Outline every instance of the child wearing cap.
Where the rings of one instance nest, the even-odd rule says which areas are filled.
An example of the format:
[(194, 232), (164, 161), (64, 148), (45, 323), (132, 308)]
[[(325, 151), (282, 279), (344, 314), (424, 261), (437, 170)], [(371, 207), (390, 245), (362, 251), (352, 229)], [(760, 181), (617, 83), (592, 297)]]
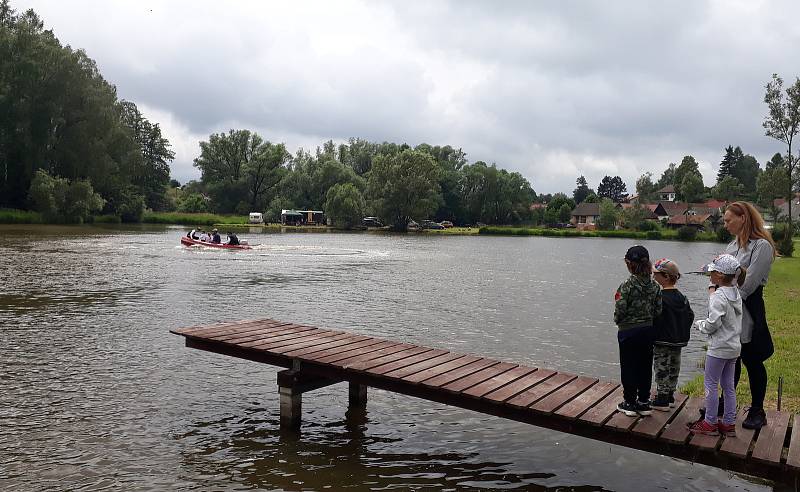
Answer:
[(619, 286), (615, 294), (614, 320), (618, 327), (618, 339), (620, 354), (620, 364), (624, 401), (617, 404), (617, 410), (631, 417), (651, 415), (650, 392), (652, 380), (653, 352), (653, 319), (661, 313), (662, 308), (661, 287), (651, 278), (652, 267), (647, 249), (639, 244), (628, 249), (624, 258), (630, 277)]
[(655, 317), (653, 322), (654, 334), (654, 350), (653, 361), (656, 385), (656, 396), (651, 405), (654, 410), (667, 411), (674, 405), (674, 393), (676, 389), (681, 366), (681, 350), (688, 344), (692, 324), (694, 320), (694, 314), (687, 299), (676, 287), (677, 282), (681, 275), (678, 266), (672, 259), (662, 258), (653, 263), (654, 280), (662, 287), (662, 311), (660, 315)]
[[(709, 335), (704, 374), (705, 416), (697, 421), (688, 425), (692, 434), (718, 435), (722, 433), (729, 436), (735, 435), (736, 397), (734, 382), (735, 363), (741, 352), (740, 338), (742, 329), (743, 304), (741, 295), (735, 281), (738, 271), (740, 278), (747, 274), (733, 255), (724, 254), (717, 257), (703, 269), (710, 275), (713, 286), (709, 288), (709, 313), (707, 319), (697, 321), (695, 325), (700, 332)], [(718, 422), (718, 386), (722, 387), (724, 402), (724, 411), (722, 422)]]

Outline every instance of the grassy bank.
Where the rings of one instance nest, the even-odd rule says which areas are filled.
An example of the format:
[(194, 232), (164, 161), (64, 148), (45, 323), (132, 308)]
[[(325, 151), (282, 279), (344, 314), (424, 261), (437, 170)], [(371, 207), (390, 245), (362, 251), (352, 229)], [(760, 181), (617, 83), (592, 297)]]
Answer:
[(240, 215), (221, 215), (206, 213), (190, 213), (168, 212), (148, 212), (143, 215), (141, 223), (164, 224), (195, 225), (234, 224), (247, 224), (248, 217)]
[(450, 227), (452, 228), (440, 229), (424, 229), (422, 232), (429, 234), (442, 235), (476, 235), (480, 233), (480, 229), (476, 227)]
[[(603, 231), (599, 230), (591, 231), (582, 231), (575, 229), (554, 229), (517, 227), (487, 226), (481, 228), (479, 233), (489, 235), (532, 236), (557, 237), (591, 237), (622, 238), (646, 240), (678, 240), (678, 233), (674, 230), (648, 231), (646, 232), (625, 230)], [(698, 233), (694, 241), (717, 241), (715, 233)]]
[(0, 223), (7, 224), (42, 224), (44, 221), (40, 213), (30, 211), (26, 211), (15, 209), (0, 209)]
[[(768, 385), (765, 406), (769, 409), (776, 409), (778, 380), (779, 376), (783, 376), (782, 410), (800, 412), (800, 359), (797, 355), (800, 342), (800, 288), (797, 281), (800, 277), (800, 258), (777, 258), (771, 269), (769, 281), (764, 292), (767, 318), (775, 347), (775, 354), (765, 362), (768, 374)], [(740, 406), (750, 404), (750, 392), (747, 376), (743, 373), (737, 392), (737, 399)], [(701, 373), (680, 389), (694, 396), (701, 396), (703, 392), (703, 377)], [(796, 248), (800, 245), (796, 240)]]

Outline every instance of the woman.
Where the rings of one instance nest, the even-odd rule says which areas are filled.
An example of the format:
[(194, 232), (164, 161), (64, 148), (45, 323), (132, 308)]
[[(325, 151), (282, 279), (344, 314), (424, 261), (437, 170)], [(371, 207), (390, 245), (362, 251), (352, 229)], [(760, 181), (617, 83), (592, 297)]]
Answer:
[(727, 207), (723, 218), (725, 227), (734, 237), (725, 249), (725, 253), (733, 255), (747, 271), (746, 277), (740, 288), (744, 306), (741, 340), (741, 355), (735, 366), (735, 382), (737, 386), (741, 375), (741, 363), (747, 368), (752, 400), (747, 416), (742, 425), (749, 429), (758, 429), (768, 424), (763, 407), (767, 384), (767, 374), (764, 362), (774, 353), (774, 348), (767, 324), (763, 296), (763, 287), (767, 283), (770, 270), (776, 251), (774, 242), (769, 232), (765, 229), (762, 217), (752, 204), (745, 202), (734, 202)]

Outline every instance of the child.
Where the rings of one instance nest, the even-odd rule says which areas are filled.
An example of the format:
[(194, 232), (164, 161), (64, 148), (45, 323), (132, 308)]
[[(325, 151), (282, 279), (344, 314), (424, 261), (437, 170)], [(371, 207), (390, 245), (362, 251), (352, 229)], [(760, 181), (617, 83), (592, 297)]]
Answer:
[[(700, 332), (709, 336), (704, 375), (705, 405), (705, 416), (694, 423), (687, 424), (692, 434), (718, 435), (720, 433), (730, 436), (735, 436), (736, 394), (734, 384), (735, 363), (741, 352), (740, 340), (743, 314), (742, 300), (738, 287), (734, 285), (737, 272), (741, 271), (740, 277), (747, 274), (733, 255), (722, 254), (705, 267), (704, 271), (709, 272), (713, 285), (709, 289), (710, 296), (708, 319), (696, 321), (696, 326)], [(724, 402), (724, 413), (722, 421), (718, 423), (718, 385), (722, 386)]]
[(662, 314), (654, 318), (654, 351), (653, 362), (657, 389), (656, 397), (651, 406), (654, 410), (667, 411), (674, 405), (674, 393), (676, 389), (681, 365), (681, 349), (687, 345), (689, 340), (691, 327), (694, 320), (694, 314), (686, 297), (676, 288), (676, 284), (681, 275), (677, 264), (669, 259), (663, 258), (656, 261), (653, 265), (654, 280), (662, 287)]
[(653, 354), (653, 319), (661, 313), (662, 308), (661, 289), (651, 278), (652, 267), (647, 249), (639, 245), (629, 248), (625, 255), (625, 262), (631, 276), (620, 285), (615, 295), (615, 305), (614, 320), (618, 327), (618, 339), (620, 354), (620, 364), (624, 401), (617, 404), (617, 410), (631, 417), (651, 415), (651, 410), (649, 398), (652, 376)]

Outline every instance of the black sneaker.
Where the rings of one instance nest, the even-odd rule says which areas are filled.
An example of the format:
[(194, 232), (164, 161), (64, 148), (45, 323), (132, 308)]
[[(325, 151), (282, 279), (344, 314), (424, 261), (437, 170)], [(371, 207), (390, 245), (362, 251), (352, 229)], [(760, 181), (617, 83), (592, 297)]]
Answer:
[(664, 412), (668, 411), (671, 407), (669, 399), (667, 396), (658, 396), (652, 402), (650, 406), (653, 410), (664, 411)]
[(637, 402), (636, 405), (636, 411), (639, 415), (644, 416), (648, 416), (652, 414), (651, 407), (651, 405), (649, 401), (645, 402)]
[(668, 398), (670, 408), (674, 408), (675, 406), (675, 400), (673, 395), (671, 393)]
[(742, 423), (742, 427), (755, 430), (767, 425), (767, 420), (766, 415), (764, 410), (760, 408), (754, 408), (752, 407), (748, 409), (748, 413), (745, 419)]
[(637, 417), (639, 414), (637, 410), (638, 406), (636, 403), (630, 403), (626, 401), (621, 401), (623, 402), (618, 403), (617, 408), (618, 411), (623, 413), (627, 416), (632, 417)]

